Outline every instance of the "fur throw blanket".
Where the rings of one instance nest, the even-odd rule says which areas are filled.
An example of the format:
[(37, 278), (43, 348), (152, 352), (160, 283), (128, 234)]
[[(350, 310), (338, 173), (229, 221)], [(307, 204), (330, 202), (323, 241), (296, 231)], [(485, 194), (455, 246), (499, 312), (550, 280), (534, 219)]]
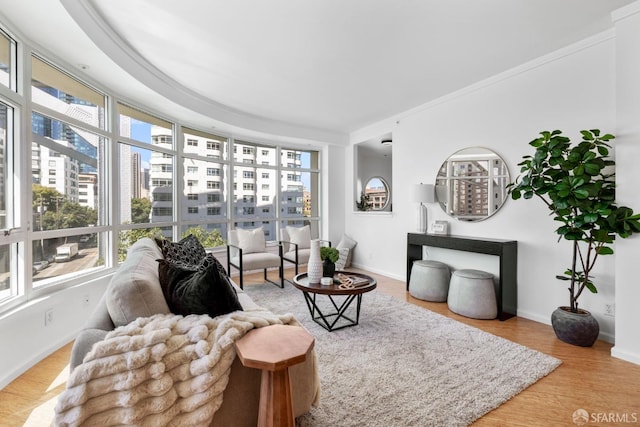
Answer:
[(236, 355), (234, 343), (251, 329), (276, 324), (298, 324), (292, 315), (276, 315), (265, 309), (238, 311), (212, 318), (207, 315), (188, 315), (161, 314), (138, 319), (109, 333), (104, 340), (95, 344), (82, 363), (73, 370), (68, 380), (66, 389), (60, 396), (55, 409), (54, 426), (100, 425), (175, 426), (209, 426), (215, 412), (222, 405), (223, 393), (228, 381), (231, 365)]

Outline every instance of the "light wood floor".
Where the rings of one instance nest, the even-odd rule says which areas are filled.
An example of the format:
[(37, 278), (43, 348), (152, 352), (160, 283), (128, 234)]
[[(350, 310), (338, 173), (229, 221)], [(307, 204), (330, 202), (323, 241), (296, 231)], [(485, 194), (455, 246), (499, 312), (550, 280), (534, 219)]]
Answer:
[[(561, 359), (563, 364), (549, 375), (474, 423), (473, 426), (520, 426), (524, 427), (543, 426), (575, 426), (571, 415), (578, 409), (585, 409), (591, 416), (600, 417), (600, 422), (590, 421), (588, 425), (610, 426), (631, 425), (640, 425), (640, 366), (611, 357), (610, 353), (611, 345), (600, 340), (591, 348), (576, 347), (563, 343), (556, 338), (550, 326), (520, 318), (513, 318), (506, 321), (468, 319), (450, 312), (445, 303), (430, 303), (412, 298), (405, 290), (405, 282), (373, 274), (377, 278), (379, 290), (405, 301), (415, 304), (491, 333)], [(69, 343), (28, 371), (0, 392), (0, 426), (43, 426), (50, 425), (57, 396), (63, 389), (68, 373), (68, 361), (72, 343)], [(246, 286), (261, 282), (261, 274), (244, 277)], [(293, 276), (289, 271), (287, 277)]]

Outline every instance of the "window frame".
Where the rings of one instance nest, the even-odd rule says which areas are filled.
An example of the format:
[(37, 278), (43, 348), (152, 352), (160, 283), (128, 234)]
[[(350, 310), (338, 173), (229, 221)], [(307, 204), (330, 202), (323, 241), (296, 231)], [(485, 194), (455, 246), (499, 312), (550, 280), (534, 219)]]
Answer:
[[(0, 302), (0, 314), (32, 299), (83, 284), (111, 273), (118, 267), (122, 255), (118, 237), (124, 232), (156, 227), (169, 231), (173, 239), (179, 239), (183, 227), (201, 223), (212, 229), (231, 230), (238, 224), (254, 226), (269, 224), (275, 225), (265, 233), (271, 239), (277, 239), (282, 222), (310, 220), (322, 225), (319, 213), (314, 217), (293, 219), (280, 216), (281, 193), (280, 176), (287, 167), (279, 162), (281, 150), (299, 150), (291, 147), (285, 148), (277, 142), (234, 139), (231, 135), (220, 134), (224, 141), (214, 138), (198, 144), (199, 156), (185, 150), (182, 143), (184, 134), (193, 131), (171, 115), (171, 111), (161, 111), (123, 99), (111, 89), (87, 81), (79, 72), (48, 58), (46, 53), (35, 50), (18, 39), (11, 37), (15, 44), (11, 65), (15, 70), (16, 89), (0, 85), (0, 101), (13, 109), (13, 142), (7, 136), (7, 153), (16, 167), (7, 173), (11, 181), (6, 194), (15, 196), (10, 233), (0, 233), (0, 245), (10, 248), (13, 254), (10, 269), (12, 275), (11, 288), (16, 294)], [(18, 185), (30, 187), (33, 179), (32, 142), (51, 144), (43, 137), (32, 132), (32, 116), (34, 112), (98, 136), (104, 144), (103, 160), (104, 169), (98, 179), (100, 203), (102, 207), (96, 226), (42, 231), (31, 230), (23, 215), (25, 210), (30, 213), (33, 203), (31, 193)], [(172, 167), (159, 166), (164, 170), (162, 177), (149, 178), (149, 184), (172, 186), (173, 216), (170, 221), (122, 224), (119, 207), (124, 196), (113, 190), (120, 187), (120, 164), (119, 151), (123, 144), (131, 148), (151, 151), (172, 162)], [(104, 97), (104, 120), (96, 127), (31, 100), (31, 57), (35, 57)], [(37, 289), (33, 285), (32, 258), (33, 242), (40, 239), (70, 236), (100, 236), (104, 246), (104, 262), (98, 268), (87, 271), (80, 270), (57, 277)], [(200, 216), (203, 212), (214, 213), (211, 218), (195, 222), (187, 217), (181, 190), (186, 182), (183, 161), (189, 157), (221, 165), (219, 176), (223, 177), (219, 189), (204, 192), (207, 204), (198, 204)], [(250, 218), (240, 217), (235, 213), (234, 190), (245, 178), (234, 179), (233, 173), (236, 168), (249, 168), (255, 171), (268, 169), (275, 197), (267, 209), (258, 206), (259, 195), (254, 200), (254, 204), (245, 208), (256, 215)], [(166, 134), (160, 133), (155, 144), (121, 134), (119, 125), (123, 108), (134, 115), (150, 115), (167, 130)], [(83, 198), (92, 191), (91, 183), (80, 192), (79, 171), (73, 171), (78, 182), (71, 191)], [(322, 149), (305, 147), (304, 151), (314, 152), (321, 157)], [(246, 152), (239, 161), (234, 160), (232, 152)], [(261, 174), (255, 173), (249, 180), (259, 183)], [(315, 197), (319, 206), (322, 194), (318, 188)], [(320, 169), (317, 165), (312, 172), (320, 174)], [(260, 162), (255, 160), (258, 154), (262, 157)], [(238, 145), (244, 146), (243, 150), (236, 150)], [(56, 178), (62, 178), (62, 174), (56, 173)], [(205, 134), (211, 133), (194, 129)]]

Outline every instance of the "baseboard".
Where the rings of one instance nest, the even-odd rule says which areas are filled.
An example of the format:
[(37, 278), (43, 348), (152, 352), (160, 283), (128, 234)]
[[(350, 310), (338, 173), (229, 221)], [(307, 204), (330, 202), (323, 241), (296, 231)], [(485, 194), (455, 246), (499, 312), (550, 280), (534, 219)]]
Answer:
[(78, 331), (74, 331), (74, 332), (58, 340), (54, 343), (42, 349), (37, 353), (24, 360), (21, 364), (15, 367), (2, 378), (0, 378), (0, 390), (4, 389), (8, 385), (34, 366), (76, 338)]
[[(517, 316), (540, 323), (548, 325), (551, 325), (551, 315), (545, 316), (539, 314), (524, 310), (518, 309)], [(615, 336), (607, 332), (600, 332), (598, 339), (610, 343), (615, 343)]]
[(526, 310), (518, 309), (517, 312), (517, 316), (520, 317), (540, 323), (548, 325), (551, 325), (550, 316), (551, 315), (545, 316), (541, 315), (538, 313), (531, 312)]
[(387, 271), (380, 270), (370, 266), (352, 262), (352, 267), (368, 271), (377, 274), (381, 275), (397, 280), (405, 282), (407, 280), (406, 279), (405, 275), (399, 275), (391, 274)]
[(640, 365), (640, 354), (629, 352), (619, 348), (619, 346), (614, 346), (611, 350), (611, 355), (616, 358), (630, 362), (635, 364)]

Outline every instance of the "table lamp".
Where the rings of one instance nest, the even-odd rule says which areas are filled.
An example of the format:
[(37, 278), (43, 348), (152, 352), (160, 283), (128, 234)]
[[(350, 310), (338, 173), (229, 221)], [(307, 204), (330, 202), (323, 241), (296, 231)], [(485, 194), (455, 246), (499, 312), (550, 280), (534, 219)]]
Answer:
[(435, 198), (434, 185), (421, 183), (414, 185), (412, 196), (412, 201), (419, 203), (417, 213), (417, 231), (420, 233), (427, 233), (428, 215), (426, 203), (431, 203), (435, 202)]

